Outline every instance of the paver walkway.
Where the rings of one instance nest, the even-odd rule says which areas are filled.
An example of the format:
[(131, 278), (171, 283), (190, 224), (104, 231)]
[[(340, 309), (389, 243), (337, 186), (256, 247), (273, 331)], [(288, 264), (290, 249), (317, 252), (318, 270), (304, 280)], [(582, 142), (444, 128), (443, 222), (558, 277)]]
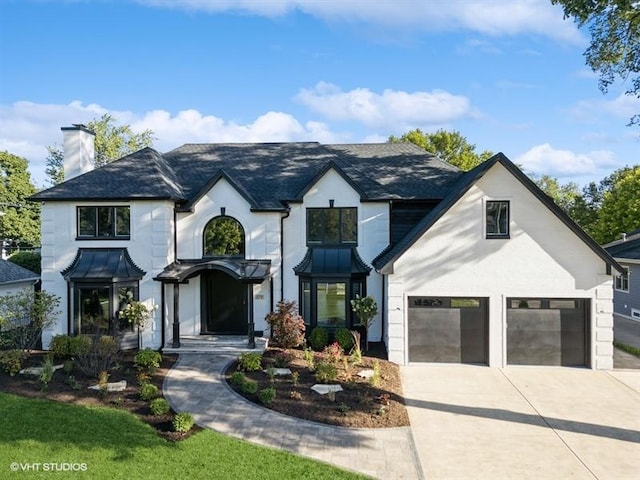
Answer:
[(330, 426), (302, 420), (277, 413), (249, 402), (237, 394), (227, 385), (222, 376), (227, 365), (236, 358), (232, 355), (182, 354), (166, 378), (163, 387), (164, 396), (176, 411), (187, 411), (192, 412), (197, 425), (255, 443), (285, 450), (385, 480), (402, 479), (423, 479), (422, 473), (410, 427), (382, 429), (355, 429)]

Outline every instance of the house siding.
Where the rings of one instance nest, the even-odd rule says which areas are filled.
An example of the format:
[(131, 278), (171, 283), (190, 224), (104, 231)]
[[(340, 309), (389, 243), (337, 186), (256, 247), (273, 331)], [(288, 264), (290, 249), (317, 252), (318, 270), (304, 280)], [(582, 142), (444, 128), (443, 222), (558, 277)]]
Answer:
[(622, 260), (620, 261), (621, 265), (629, 269), (629, 292), (614, 290), (613, 294), (614, 312), (619, 315), (637, 320), (639, 319), (632, 316), (632, 309), (640, 311), (640, 265), (636, 264), (626, 263)]
[[(388, 276), (388, 346), (390, 360), (402, 364), (409, 363), (406, 331), (408, 314), (407, 303), (408, 296), (468, 296), (489, 298), (489, 366), (503, 368), (506, 364), (506, 298), (512, 297), (584, 298), (590, 300), (590, 354), (592, 367), (602, 369), (612, 368), (612, 325), (611, 276), (607, 275), (605, 263), (549, 210), (541, 207), (540, 202), (500, 164), (495, 164), (465, 195), (395, 262), (394, 273)], [(510, 200), (510, 239), (485, 240), (484, 209), (486, 200)]]

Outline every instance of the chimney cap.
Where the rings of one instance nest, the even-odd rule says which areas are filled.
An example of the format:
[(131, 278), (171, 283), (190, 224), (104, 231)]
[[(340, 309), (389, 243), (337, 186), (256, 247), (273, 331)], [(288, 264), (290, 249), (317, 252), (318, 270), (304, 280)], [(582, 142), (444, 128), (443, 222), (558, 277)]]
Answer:
[(72, 126), (70, 127), (61, 127), (62, 132), (67, 131), (75, 131), (80, 130), (95, 136), (95, 133), (83, 124), (72, 124)]

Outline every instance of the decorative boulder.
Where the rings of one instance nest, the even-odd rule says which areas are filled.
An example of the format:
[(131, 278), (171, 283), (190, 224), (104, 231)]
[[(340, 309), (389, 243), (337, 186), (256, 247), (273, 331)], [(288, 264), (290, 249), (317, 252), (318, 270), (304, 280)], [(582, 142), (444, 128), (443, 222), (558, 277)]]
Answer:
[(343, 391), (342, 385), (332, 384), (316, 384), (311, 387), (311, 390), (321, 395), (325, 395), (329, 393), (334, 392), (332, 393)]
[[(111, 383), (107, 383), (106, 390), (108, 392), (117, 392), (126, 390), (127, 384), (126, 380), (121, 380), (123, 381)], [(96, 390), (100, 390), (100, 385), (93, 385), (88, 387), (89, 389)]]

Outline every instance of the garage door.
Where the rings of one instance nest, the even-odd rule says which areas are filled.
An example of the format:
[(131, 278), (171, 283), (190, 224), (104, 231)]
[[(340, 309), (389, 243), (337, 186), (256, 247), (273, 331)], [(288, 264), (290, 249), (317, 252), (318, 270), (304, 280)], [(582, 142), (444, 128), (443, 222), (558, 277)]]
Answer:
[(588, 325), (588, 313), (589, 300), (585, 299), (514, 298), (508, 298), (507, 303), (507, 364), (532, 365), (584, 366), (589, 364)]
[(408, 297), (408, 353), (410, 362), (476, 363), (486, 364), (488, 357), (488, 298), (432, 297)]

